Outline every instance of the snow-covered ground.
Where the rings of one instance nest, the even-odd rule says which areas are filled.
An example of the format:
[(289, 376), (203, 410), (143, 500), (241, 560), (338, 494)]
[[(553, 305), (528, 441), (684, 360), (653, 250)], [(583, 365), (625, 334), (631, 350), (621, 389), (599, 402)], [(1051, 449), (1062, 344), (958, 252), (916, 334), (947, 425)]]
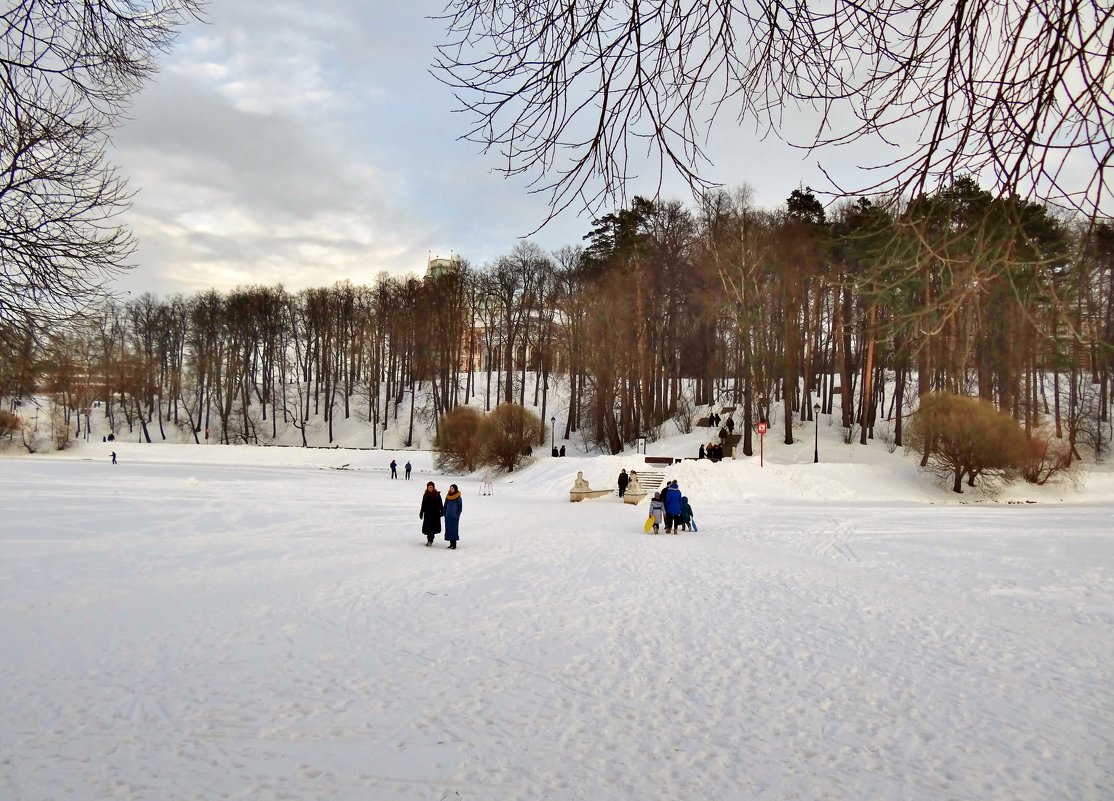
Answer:
[[(496, 481), (494, 496), (480, 497), (478, 478), (435, 475), (429, 453), (99, 443), (48, 456), (0, 457), (4, 496), (0, 546), (0, 798), (11, 801), (51, 799), (493, 799), (717, 799), (1111, 799), (1114, 790), (1114, 478), (1096, 471), (1073, 486), (1011, 488), (997, 501), (937, 489), (898, 453), (841, 445), (823, 430), (820, 465), (812, 464), (812, 439), (787, 449), (767, 438), (766, 461), (687, 462), (669, 469), (692, 502), (701, 531), (673, 536), (641, 534), (645, 510), (609, 497), (570, 505), (567, 492), (578, 469), (595, 486), (611, 487), (620, 468), (644, 468), (638, 455), (550, 458)], [(422, 488), (431, 477), (442, 491), (455, 480), (464, 490), (461, 549), (425, 548), (417, 512)], [(651, 452), (694, 455), (701, 432), (652, 444)], [(388, 479), (390, 457), (416, 466), (413, 481)]]

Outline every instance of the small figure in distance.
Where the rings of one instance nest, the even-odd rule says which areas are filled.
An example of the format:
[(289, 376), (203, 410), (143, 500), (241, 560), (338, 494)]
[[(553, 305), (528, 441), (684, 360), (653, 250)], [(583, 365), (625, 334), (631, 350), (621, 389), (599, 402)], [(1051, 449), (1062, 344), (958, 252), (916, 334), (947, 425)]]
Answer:
[(393, 458), (390, 464), (390, 471), (392, 479), (397, 479), (397, 463)]
[(410, 481), (412, 466), (408, 460), (405, 466), (405, 479)]
[(113, 464), (114, 465), (118, 463), (117, 460), (117, 456), (115, 451), (114, 450), (111, 454), (111, 464)]
[(491, 472), (485, 470), (482, 477), (481, 495), (493, 495), (493, 482)]

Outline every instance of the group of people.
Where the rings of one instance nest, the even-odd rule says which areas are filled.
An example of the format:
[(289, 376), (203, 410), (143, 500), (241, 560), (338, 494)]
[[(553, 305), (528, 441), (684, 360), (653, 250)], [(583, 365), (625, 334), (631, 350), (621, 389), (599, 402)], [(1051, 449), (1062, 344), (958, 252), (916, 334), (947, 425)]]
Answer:
[(422, 521), (422, 532), (427, 537), (426, 547), (432, 547), (435, 537), (442, 532), (441, 518), (445, 520), (444, 539), (449, 542), (448, 549), (456, 549), (459, 538), (459, 522), (462, 511), (462, 496), (456, 484), (451, 484), (443, 501), (433, 481), (428, 481), (422, 498), (419, 517)]
[(705, 444), (701, 444), (698, 453), (698, 459), (708, 459), (714, 462), (722, 460), (724, 452), (724, 447), (722, 444), (710, 443)]
[(666, 483), (665, 489), (655, 494), (649, 508), (649, 515), (652, 520), (652, 534), (658, 534), (663, 521), (666, 534), (677, 534), (682, 530), (688, 531), (692, 530), (693, 512), (687, 496), (682, 495), (676, 479)]
[[(449, 543), (448, 549), (455, 550), (459, 541), (459, 523), (462, 512), (462, 497), (457, 484), (451, 484), (443, 500), (434, 482), (428, 481), (420, 505), (419, 517), (422, 521), (422, 532), (426, 537), (426, 546), (431, 548), (437, 535), (442, 533), (442, 518), (444, 518), (444, 539)], [(649, 509), (649, 515), (653, 519), (652, 533), (658, 534), (663, 522), (666, 534), (676, 534), (682, 531), (696, 530), (693, 523), (693, 511), (687, 496), (682, 495), (677, 479), (666, 483), (665, 489), (654, 494)], [(633, 470), (629, 476), (624, 468), (618, 478), (620, 498), (624, 495), (632, 476), (637, 477)], [(484, 479), (485, 488), (491, 485), (489, 474), (485, 473)], [(410, 471), (407, 463), (407, 479)]]
[[(392, 479), (398, 479), (397, 470), (397, 462), (392, 459), (389, 466)], [(411, 477), (412, 464), (409, 461), (404, 465), (405, 473), (405, 479), (409, 480)]]

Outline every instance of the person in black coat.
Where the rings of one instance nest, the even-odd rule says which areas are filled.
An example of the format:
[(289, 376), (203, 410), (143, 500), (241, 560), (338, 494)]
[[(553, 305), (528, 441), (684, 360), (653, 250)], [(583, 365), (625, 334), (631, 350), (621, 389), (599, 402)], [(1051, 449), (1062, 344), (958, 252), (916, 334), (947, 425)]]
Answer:
[(618, 495), (621, 499), (624, 497), (626, 489), (629, 483), (629, 477), (625, 469), (622, 469), (618, 477)]
[(440, 494), (436, 488), (434, 482), (430, 481), (426, 486), (422, 499), (419, 517), (423, 520), (422, 531), (427, 537), (427, 547), (432, 546), (435, 536), (441, 532), (441, 518), (444, 513), (444, 505)]

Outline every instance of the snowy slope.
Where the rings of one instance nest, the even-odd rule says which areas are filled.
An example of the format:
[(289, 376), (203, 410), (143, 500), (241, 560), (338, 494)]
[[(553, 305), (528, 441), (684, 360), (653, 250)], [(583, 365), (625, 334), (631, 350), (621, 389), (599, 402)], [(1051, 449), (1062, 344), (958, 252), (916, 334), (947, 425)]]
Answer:
[[(1109, 530), (1114, 497), (1108, 473), (1094, 472), (1076, 487), (1016, 488), (997, 502), (938, 489), (897, 453), (839, 445), (821, 432), (821, 464), (812, 465), (812, 441), (784, 447), (767, 440), (767, 461), (685, 462), (669, 469), (693, 503), (701, 533), (654, 537), (640, 533), (645, 510), (609, 497), (570, 505), (567, 492), (578, 469), (594, 486), (611, 487), (620, 468), (642, 468), (637, 455), (547, 458), (497, 481), (493, 497), (480, 497), (478, 477), (437, 476), (428, 453), (112, 444), (122, 463), (111, 467), (101, 442), (53, 456), (0, 458), (5, 501), (0, 544), (0, 799), (593, 799), (1103, 799), (1114, 797), (1114, 538)], [(421, 487), (431, 477), (442, 490), (455, 480), (466, 494), (460, 551), (424, 548), (417, 515)], [(653, 443), (651, 452), (691, 456), (702, 438), (700, 432)], [(415, 464), (415, 480), (391, 481), (385, 471), (391, 457)]]

